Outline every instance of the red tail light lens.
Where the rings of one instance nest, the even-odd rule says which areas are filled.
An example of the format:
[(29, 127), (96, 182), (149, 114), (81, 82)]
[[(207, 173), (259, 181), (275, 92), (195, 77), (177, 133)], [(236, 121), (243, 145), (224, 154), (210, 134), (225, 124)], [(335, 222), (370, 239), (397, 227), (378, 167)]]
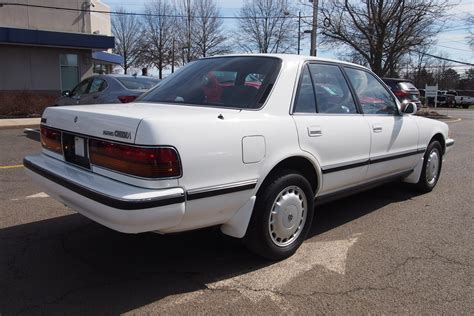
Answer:
[(40, 126), (40, 135), (42, 147), (48, 150), (55, 152), (59, 154), (62, 154), (61, 138), (61, 132), (57, 130), (53, 129), (44, 126)]
[(402, 90), (397, 90), (394, 92), (395, 96), (400, 97), (405, 97), (409, 96), (409, 93), (406, 92)]
[(133, 101), (138, 97), (136, 96), (120, 96), (117, 98), (121, 101), (120, 102), (124, 103), (128, 103)]
[(181, 168), (179, 158), (175, 149), (167, 147), (157, 147), (153, 148), (132, 146), (91, 139), (89, 143), (90, 160), (92, 164), (127, 174), (145, 178), (162, 178), (177, 177), (181, 176)]

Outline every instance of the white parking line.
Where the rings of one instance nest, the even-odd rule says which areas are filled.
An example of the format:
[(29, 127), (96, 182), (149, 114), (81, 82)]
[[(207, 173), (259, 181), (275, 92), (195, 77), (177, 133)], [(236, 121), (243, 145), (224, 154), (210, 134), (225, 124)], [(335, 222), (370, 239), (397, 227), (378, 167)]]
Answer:
[(43, 192), (42, 192), (35, 194), (31, 195), (21, 198), (17, 198), (11, 199), (11, 201), (15, 201), (22, 200), (30, 199), (41, 198), (45, 198), (49, 197), (49, 195)]

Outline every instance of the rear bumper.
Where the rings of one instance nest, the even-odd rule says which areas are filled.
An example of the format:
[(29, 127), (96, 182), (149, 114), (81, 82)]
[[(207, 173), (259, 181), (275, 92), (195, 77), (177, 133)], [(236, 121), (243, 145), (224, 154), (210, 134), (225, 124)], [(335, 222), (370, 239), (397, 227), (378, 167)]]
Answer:
[(43, 154), (25, 157), (24, 162), (27, 172), (38, 185), (51, 196), (87, 217), (105, 226), (118, 231), (128, 233), (137, 233), (172, 228), (180, 223), (185, 213), (185, 193), (183, 188), (151, 189), (141, 188), (116, 181), (93, 173), (57, 160)]

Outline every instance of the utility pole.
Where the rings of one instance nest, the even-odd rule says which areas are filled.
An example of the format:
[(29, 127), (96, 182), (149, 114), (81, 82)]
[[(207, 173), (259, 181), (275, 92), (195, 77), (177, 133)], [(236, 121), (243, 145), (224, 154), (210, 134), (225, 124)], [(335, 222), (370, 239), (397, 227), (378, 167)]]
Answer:
[(300, 50), (301, 36), (301, 11), (299, 11), (298, 14), (298, 43), (297, 54), (300, 55), (300, 52), (301, 48)]
[(187, 43), (188, 48), (187, 55), (187, 62), (190, 62), (191, 56), (191, 0), (187, 0), (187, 12), (188, 34)]
[(311, 37), (311, 41), (310, 56), (316, 56), (317, 54), (317, 28), (318, 10), (319, 0), (310, 0), (310, 2), (313, 2), (313, 9), (312, 24)]
[(175, 39), (173, 36), (172, 43), (172, 51), (171, 53), (172, 55), (171, 60), (172, 58), (171, 67), (171, 73), (174, 73), (175, 61)]

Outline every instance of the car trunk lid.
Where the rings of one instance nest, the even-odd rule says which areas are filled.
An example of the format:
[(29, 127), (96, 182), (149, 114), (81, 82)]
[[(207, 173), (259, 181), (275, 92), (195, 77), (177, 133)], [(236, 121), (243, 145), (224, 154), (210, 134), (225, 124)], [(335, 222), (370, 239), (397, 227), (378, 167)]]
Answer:
[(52, 127), (77, 134), (113, 140), (128, 143), (134, 143), (137, 128), (144, 116), (144, 112), (138, 110), (131, 104), (106, 104), (104, 105), (74, 106), (52, 107), (48, 108), (44, 113), (42, 119), (42, 124)]

